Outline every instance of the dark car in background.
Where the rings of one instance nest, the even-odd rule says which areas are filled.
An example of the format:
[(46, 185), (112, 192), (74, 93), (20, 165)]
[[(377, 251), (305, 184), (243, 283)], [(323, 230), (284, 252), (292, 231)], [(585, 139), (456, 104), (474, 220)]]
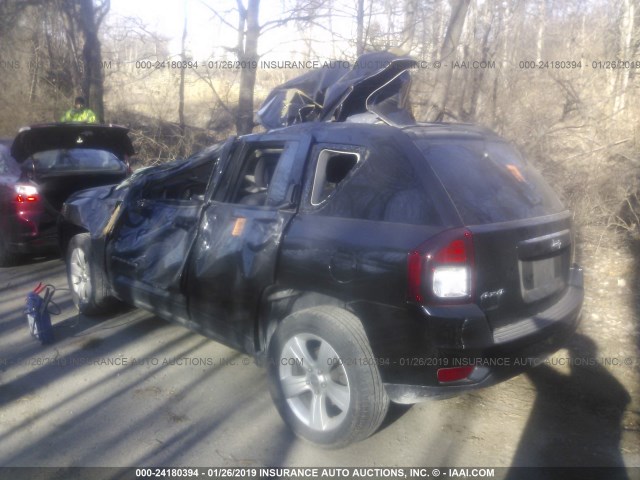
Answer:
[(101, 313), (118, 299), (184, 325), (250, 355), (267, 367), (272, 397), (283, 419), (300, 436), (319, 445), (337, 447), (368, 437), (381, 425), (390, 402), (409, 403), (493, 384), (527, 368), (562, 346), (578, 325), (584, 295), (582, 270), (573, 263), (574, 241), (571, 214), (530, 163), (507, 142), (490, 131), (470, 125), (418, 124), (399, 108), (410, 60), (402, 59), (380, 70), (350, 71), (338, 82), (323, 81), (342, 90), (315, 94), (307, 75), (302, 83), (289, 82), (288, 87), (305, 89), (293, 95), (274, 93), (260, 113), (274, 129), (266, 133), (233, 138), (187, 160), (141, 172), (116, 187), (103, 187), (74, 194), (64, 205), (61, 237), (66, 241), (68, 279), (74, 302), (83, 314)]
[(121, 182), (129, 173), (128, 160), (134, 151), (127, 128), (109, 125), (67, 124), (47, 124), (22, 128), (11, 144), (5, 140), (0, 146), (0, 267), (14, 262), (19, 255), (40, 252), (54, 249), (58, 247), (57, 226), (58, 216), (63, 203), (72, 193), (83, 189)]

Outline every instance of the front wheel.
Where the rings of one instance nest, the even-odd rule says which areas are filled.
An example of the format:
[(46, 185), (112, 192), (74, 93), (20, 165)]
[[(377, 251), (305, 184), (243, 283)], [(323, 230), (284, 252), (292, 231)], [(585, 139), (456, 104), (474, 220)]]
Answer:
[(92, 260), (91, 249), (91, 238), (87, 232), (73, 237), (69, 244), (67, 258), (67, 272), (68, 282), (74, 303), (81, 313), (92, 315), (106, 313), (115, 301), (109, 294), (108, 283), (102, 268)]
[(320, 446), (331, 448), (339, 448), (368, 437), (376, 431), (385, 417), (389, 403), (377, 366), (371, 361), (373, 357), (369, 343), (361, 323), (353, 314), (337, 307), (323, 306), (297, 312), (284, 319), (275, 332), (270, 342), (268, 367), (271, 394), (282, 417), (297, 435)]

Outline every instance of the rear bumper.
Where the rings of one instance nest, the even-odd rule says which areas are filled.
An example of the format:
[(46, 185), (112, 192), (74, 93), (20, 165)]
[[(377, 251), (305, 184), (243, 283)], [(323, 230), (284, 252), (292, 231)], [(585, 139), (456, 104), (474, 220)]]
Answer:
[(43, 253), (58, 250), (59, 248), (57, 237), (38, 237), (22, 242), (12, 242), (7, 245), (8, 250), (13, 253), (26, 254)]
[[(465, 380), (443, 384), (420, 385), (406, 384), (384, 383), (389, 397), (394, 403), (411, 404), (434, 398), (448, 398), (462, 392), (491, 386), (523, 373), (528, 370), (544, 363), (547, 358), (564, 345), (574, 332), (580, 318), (578, 314), (574, 322), (555, 332), (540, 342), (532, 345), (527, 349), (512, 352), (508, 354), (476, 357), (452, 357), (447, 366), (460, 366), (475, 365), (473, 373)], [(437, 370), (432, 371), (432, 378), (436, 377)]]
[[(398, 376), (399, 369), (391, 367), (383, 376), (388, 394), (392, 401), (399, 403), (415, 403), (431, 397), (447, 397), (462, 391), (489, 386), (519, 374), (544, 362), (547, 357), (564, 346), (579, 324), (584, 294), (582, 269), (575, 265), (571, 270), (569, 286), (562, 297), (549, 308), (532, 316), (491, 332), (486, 319), (479, 308), (475, 312), (472, 307), (467, 308), (465, 318), (459, 318), (453, 332), (438, 332), (441, 340), (448, 340), (448, 344), (443, 342), (431, 350), (430, 358), (406, 366)], [(437, 381), (437, 369), (472, 366), (474, 370), (466, 379), (443, 384)]]
[(44, 224), (38, 221), (40, 219), (14, 218), (9, 219), (8, 231), (5, 246), (11, 253), (22, 254), (29, 254), (57, 249), (58, 245), (57, 236), (57, 230), (54, 222), (49, 222)]
[(542, 334), (548, 329), (552, 329), (559, 323), (568, 322), (577, 317), (582, 307), (583, 299), (583, 272), (581, 268), (574, 266), (571, 270), (571, 275), (568, 289), (565, 295), (556, 303), (548, 309), (537, 314), (506, 326), (498, 328), (493, 331), (493, 337), (495, 345), (508, 345), (519, 340)]

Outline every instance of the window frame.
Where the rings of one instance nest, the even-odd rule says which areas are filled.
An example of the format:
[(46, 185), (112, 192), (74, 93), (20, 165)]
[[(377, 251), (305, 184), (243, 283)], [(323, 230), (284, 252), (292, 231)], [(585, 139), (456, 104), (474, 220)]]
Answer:
[[(220, 159), (219, 155), (208, 155), (191, 163), (187, 159), (181, 164), (177, 165), (173, 168), (150, 175), (141, 186), (139, 197), (143, 201), (169, 205), (183, 205), (204, 204), (206, 197), (206, 193)], [(158, 195), (157, 193), (174, 189), (179, 190), (178, 186), (181, 181), (187, 180), (198, 173), (197, 170), (207, 167), (209, 174), (205, 184), (203, 193), (186, 198), (179, 197)], [(185, 192), (189, 187), (184, 187)]]
[[(342, 155), (352, 155), (356, 157), (356, 162), (342, 179), (336, 185), (336, 187), (346, 179), (350, 174), (360, 163), (363, 155), (359, 152), (346, 151), (329, 148), (324, 148), (318, 153), (315, 168), (313, 182), (311, 188), (311, 195), (309, 201), (313, 207), (317, 207), (323, 204), (332, 196), (333, 192), (330, 193), (319, 201), (313, 201), (318, 200), (315, 195), (321, 196), (325, 188), (327, 181), (326, 179), (327, 167), (331, 158), (331, 154)], [(324, 171), (321, 174), (321, 166)]]
[[(321, 210), (326, 206), (328, 202), (340, 188), (343, 183), (354, 175), (365, 162), (367, 146), (362, 144), (345, 144), (324, 142), (315, 144), (312, 149), (310, 161), (307, 166), (304, 185), (302, 210), (311, 212)], [(342, 181), (336, 184), (336, 189), (319, 203), (313, 203), (313, 193), (316, 181), (316, 175), (321, 153), (328, 150), (339, 154), (356, 155), (358, 160), (354, 166), (347, 174)]]
[[(274, 185), (290, 180), (291, 174), (291, 165), (283, 165), (287, 153), (292, 156), (291, 163), (295, 163), (302, 140), (286, 138), (264, 139), (245, 141), (238, 145), (230, 160), (230, 164), (222, 176), (221, 187), (213, 193), (212, 201), (226, 204), (252, 208), (276, 208), (282, 203), (283, 199), (273, 199)], [(250, 205), (241, 203), (237, 197), (247, 169), (247, 162), (252, 160), (257, 150), (267, 151), (276, 149), (281, 150), (266, 192), (266, 198), (263, 205)]]

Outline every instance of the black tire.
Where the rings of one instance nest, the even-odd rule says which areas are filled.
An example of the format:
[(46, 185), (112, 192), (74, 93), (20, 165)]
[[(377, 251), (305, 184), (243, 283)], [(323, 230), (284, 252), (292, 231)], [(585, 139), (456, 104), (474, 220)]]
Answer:
[(268, 352), (268, 370), (271, 395), (280, 414), (296, 435), (317, 445), (327, 448), (339, 448), (367, 438), (379, 428), (387, 413), (389, 401), (362, 324), (356, 316), (338, 307), (322, 306), (299, 311), (285, 318), (277, 328), (270, 342)]
[(93, 261), (91, 249), (91, 240), (88, 232), (73, 236), (68, 246), (66, 262), (68, 282), (74, 304), (81, 313), (91, 315), (106, 313), (114, 306), (115, 300), (110, 294), (108, 282), (102, 268)]

